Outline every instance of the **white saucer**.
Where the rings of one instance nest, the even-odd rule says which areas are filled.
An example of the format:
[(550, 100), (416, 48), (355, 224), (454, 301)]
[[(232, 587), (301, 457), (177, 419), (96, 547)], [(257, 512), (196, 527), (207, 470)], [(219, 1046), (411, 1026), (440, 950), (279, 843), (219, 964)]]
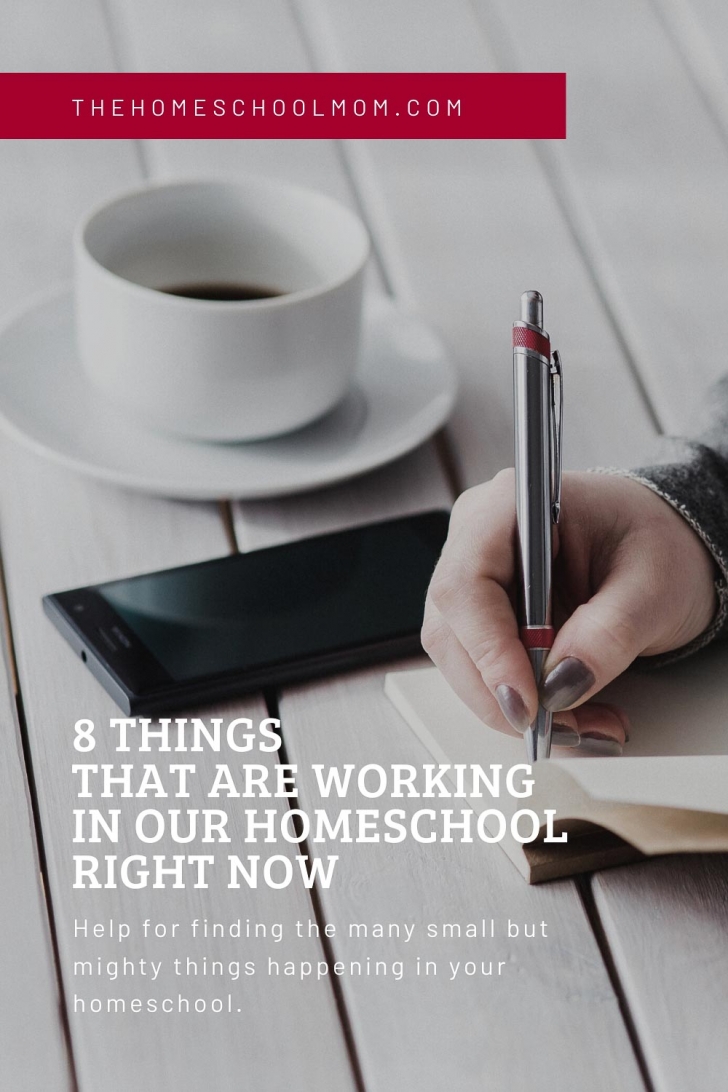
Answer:
[(127, 418), (87, 382), (76, 357), (71, 290), (66, 287), (38, 301), (11, 320), (0, 334), (0, 424), (11, 434), (50, 459), (98, 479), (153, 494), (188, 499), (263, 498), (316, 488), (357, 475), (393, 460), (423, 442), (447, 419), (456, 394), (456, 376), (440, 341), (426, 324), (382, 298), (366, 301), (362, 353), (355, 386), (340, 405), (319, 421), (283, 438), (238, 444), (199, 443), (156, 434)]

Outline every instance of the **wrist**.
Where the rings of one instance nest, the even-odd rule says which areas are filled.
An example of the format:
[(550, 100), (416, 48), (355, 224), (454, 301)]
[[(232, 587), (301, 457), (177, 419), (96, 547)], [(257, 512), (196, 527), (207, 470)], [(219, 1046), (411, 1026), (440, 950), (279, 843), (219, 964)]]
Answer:
[(684, 640), (677, 639), (675, 645), (654, 654), (648, 652), (640, 658), (645, 666), (664, 666), (695, 652), (728, 633), (728, 559), (712, 534), (711, 520), (704, 518), (705, 499), (698, 482), (687, 482), (684, 476), (685, 468), (680, 464), (674, 469), (684, 474), (672, 473), (673, 467), (659, 467), (636, 471), (613, 468), (596, 471), (625, 478), (649, 490), (669, 506), (691, 530), (696, 548), (684, 561), (691, 572), (690, 560), (702, 570), (702, 577), (698, 579), (698, 592), (690, 596), (691, 604), (700, 621), (692, 626), (692, 633)]

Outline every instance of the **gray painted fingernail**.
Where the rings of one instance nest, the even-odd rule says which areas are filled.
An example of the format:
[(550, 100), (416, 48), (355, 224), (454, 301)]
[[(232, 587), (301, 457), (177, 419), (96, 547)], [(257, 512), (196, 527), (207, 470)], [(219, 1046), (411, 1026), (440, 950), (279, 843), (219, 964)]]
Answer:
[(591, 689), (595, 681), (595, 677), (592, 671), (580, 660), (574, 657), (567, 657), (551, 670), (542, 683), (540, 689), (540, 700), (545, 708), (552, 711), (565, 710)]
[(552, 745), (567, 748), (574, 748), (580, 745), (581, 739), (577, 731), (568, 725), (553, 723), (552, 734), (551, 740)]
[(580, 738), (579, 749), (579, 753), (584, 756), (605, 757), (614, 757), (621, 756), (623, 752), (622, 745), (615, 740), (603, 737), (582, 735)]
[(495, 696), (503, 714), (514, 729), (522, 733), (529, 727), (530, 721), (526, 707), (519, 693), (512, 687), (505, 685), (501, 685), (496, 688)]

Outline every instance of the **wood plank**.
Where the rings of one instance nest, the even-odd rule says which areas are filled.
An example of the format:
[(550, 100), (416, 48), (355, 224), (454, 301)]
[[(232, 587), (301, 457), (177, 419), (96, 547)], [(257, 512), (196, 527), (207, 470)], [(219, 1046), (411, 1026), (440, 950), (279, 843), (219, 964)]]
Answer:
[[(452, 421), (451, 434), (466, 485), (489, 478), (512, 460), (512, 399), (509, 338), (521, 291), (536, 285), (545, 296), (546, 325), (564, 358), (566, 399), (565, 467), (639, 463), (654, 442), (654, 426), (641, 400), (620, 344), (532, 147), (521, 141), (388, 141), (349, 142), (351, 161), (364, 171), (363, 197), (375, 225), (386, 238), (379, 250), (396, 254), (396, 284), (402, 283), (445, 337), (460, 371), (463, 389)], [(322, 0), (296, 0), (310, 27), (311, 42), (319, 43), (318, 66), (331, 69), (488, 70), (496, 66), (469, 4), (456, 0), (423, 6), (415, 0), (401, 0), (395, 6), (376, 0), (366, 6)]]
[[(4, 552), (10, 605), (48, 859), (50, 881), (67, 995), (133, 997), (135, 980), (103, 985), (97, 992), (73, 978), (74, 961), (89, 958), (89, 943), (104, 962), (124, 956), (114, 941), (74, 941), (74, 919), (126, 920), (133, 926), (127, 956), (149, 958), (149, 945), (140, 940), (142, 920), (204, 918), (286, 924), (288, 938), (280, 944), (258, 942), (256, 955), (322, 959), (322, 949), (316, 939), (291, 942), (291, 922), (312, 916), (310, 900), (303, 888), (193, 891), (72, 891), (70, 871), (73, 808), (77, 802), (71, 774), (73, 722), (83, 714), (101, 725), (117, 711), (41, 614), (40, 596), (47, 591), (226, 553), (229, 547), (219, 511), (212, 505), (182, 505), (107, 489), (49, 465), (11, 444), (5, 444), (0, 492)], [(157, 1016), (69, 1014), (80, 1089), (114, 1089), (148, 1086), (160, 1089), (240, 1088), (241, 1073), (252, 1087), (268, 1090), (289, 1088), (344, 1089), (351, 1087), (350, 1070), (330, 985), (288, 982), (262, 973), (244, 989), (239, 985), (239, 1011), (228, 1017), (206, 1014)], [(0, 230), (8, 242), (0, 262), (0, 285), (14, 302), (69, 272), (70, 230), (80, 211), (109, 192), (140, 180), (138, 152), (132, 144), (111, 141), (71, 143), (29, 142), (4, 146)], [(13, 39), (13, 65), (84, 70), (114, 68), (99, 7), (80, 3), (59, 7), (37, 2), (24, 9), (44, 28), (46, 50), (39, 65), (35, 31)], [(216, 981), (191, 982), (179, 992), (208, 1000), (220, 994)], [(241, 956), (239, 941), (216, 941), (215, 956), (226, 963)], [(231, 711), (258, 719), (266, 711), (259, 700), (232, 706)], [(111, 735), (101, 732), (96, 754), (113, 762)], [(37, 1054), (52, 1056), (35, 1025)], [(181, 956), (211, 953), (191, 942)], [(157, 845), (159, 852), (175, 852), (167, 839)], [(134, 813), (125, 809), (124, 838)], [(209, 776), (213, 756), (204, 756), (204, 768)], [(325, 1055), (317, 1046), (319, 1035), (328, 1043)], [(154, 994), (137, 986), (137, 997)]]
[[(529, 888), (499, 849), (481, 844), (419, 844), (410, 840), (398, 845), (342, 846), (336, 885), (322, 895), (327, 919), (337, 924), (336, 957), (346, 962), (367, 957), (404, 961), (404, 977), (394, 990), (390, 979), (341, 980), (356, 1036), (367, 1089), (438, 1090), (456, 1083), (459, 1089), (495, 1092), (508, 1087), (570, 1090), (643, 1088), (598, 948), (587, 924), (575, 885), (569, 881)], [(291, 758), (302, 767), (313, 762), (355, 765), (405, 763), (419, 768), (432, 759), (404, 725), (394, 720), (377, 671), (325, 688), (304, 687), (283, 697), (282, 714)], [(407, 824), (418, 807), (457, 809), (457, 802), (394, 798), (389, 792), (373, 800), (351, 791), (345, 806), (353, 808), (402, 809)], [(409, 943), (397, 939), (366, 942), (344, 932), (350, 923), (406, 923), (415, 930)], [(442, 939), (442, 925), (489, 922), (494, 917), (497, 939)], [(503, 939), (509, 919), (518, 925), (547, 922), (547, 941)], [(451, 981), (450, 963), (473, 962), (479, 974)], [(501, 978), (480, 978), (481, 961), (488, 963), (506, 962)], [(310, 809), (326, 805), (310, 778), (303, 804)], [(417, 976), (417, 960), (436, 962), (437, 976)], [(441, 931), (436, 940), (425, 936), (428, 924)]]
[(20, 733), (10, 688), (5, 654), (0, 665), (0, 783), (3, 787), (0, 799), (0, 876), (0, 964), (3, 986), (0, 996), (0, 1055), (4, 1080), (11, 1088), (45, 1088), (52, 1092), (71, 1092), (71, 1078), (60, 1016), (55, 968), (42, 883)]
[[(340, 845), (339, 877), (330, 890), (320, 892), (325, 917), (344, 930), (350, 920), (461, 920), (479, 917), (485, 900), (501, 915), (510, 913), (550, 919), (557, 939), (553, 949), (513, 956), (519, 967), (507, 992), (464, 984), (462, 990), (450, 990), (442, 977), (418, 989), (413, 981), (353, 980), (342, 982), (367, 1088), (437, 1089), (455, 1078), (460, 1088), (503, 1088), (504, 1082), (544, 1087), (558, 1078), (561, 1088), (582, 1089), (587, 1080), (597, 1087), (641, 1088), (614, 997), (573, 885), (557, 885), (542, 893), (526, 888), (501, 855), (464, 846), (426, 847), (399, 853), (396, 847)], [(374, 671), (284, 694), (282, 708), (289, 757), (304, 770), (313, 762), (424, 760), (423, 753), (383, 696), (381, 672)], [(417, 474), (411, 475), (406, 462), (355, 483), (291, 501), (239, 506), (235, 530), (246, 549), (408, 508), (442, 503), (448, 496), (442, 477), (428, 474), (426, 451), (410, 457)], [(150, 159), (168, 174), (205, 164), (212, 169), (230, 165), (237, 154), (240, 166), (295, 174), (296, 179), (317, 185), (318, 163), (305, 164), (307, 152), (281, 144), (265, 150), (265, 159), (252, 144), (226, 146), (218, 159), (216, 146), (162, 145), (150, 149)], [(424, 210), (418, 195), (409, 224), (426, 242), (407, 253), (406, 273), (415, 281), (418, 261), (428, 268), (432, 286), (434, 256), (449, 264), (450, 235), (429, 240), (430, 220), (447, 214), (448, 190), (464, 164), (448, 146), (436, 160), (441, 182)], [(267, 36), (265, 54), (246, 48), (245, 26), (251, 6), (242, 5), (238, 28), (227, 22), (228, 35), (237, 43), (237, 68), (282, 68), (307, 62), (285, 6), (266, 4), (266, 19), (275, 12), (277, 34)], [(124, 4), (126, 33), (134, 36), (134, 63), (141, 68), (182, 67), (184, 58), (167, 48), (167, 15), (135, 2)], [(449, 313), (449, 333), (462, 323), (475, 361), (480, 359), (480, 341), (471, 300), (454, 305), (455, 288), (432, 308), (432, 296), (419, 299), (439, 321)], [(531, 1050), (522, 1050), (523, 1005), (548, 1014)], [(502, 435), (504, 453), (507, 428), (498, 424), (507, 403), (504, 384), (502, 405), (489, 407), (490, 466), (495, 470), (498, 448), (492, 432)], [(347, 960), (362, 955), (362, 947), (337, 933), (334, 957)], [(432, 183), (427, 173), (402, 179), (408, 200)], [(605, 1039), (609, 1042), (604, 1070), (593, 1074), (592, 1054)], [(382, 946), (387, 958), (410, 958), (402, 942)], [(202, 14), (189, 37), (197, 41), (211, 35)], [(387, 199), (379, 211), (398, 222), (403, 210)], [(302, 778), (309, 808), (318, 803), (310, 776)], [(459, 951), (452, 943), (437, 946), (440, 961)], [(344, 174), (326, 177), (325, 188), (346, 186)], [(563, 1028), (569, 1026), (569, 1055), (564, 1055)], [(331, 155), (321, 143), (315, 150), (322, 161)], [(464, 946), (472, 957), (482, 953), (473, 944)], [(481, 431), (474, 410), (469, 429)], [(406, 54), (401, 34), (396, 43), (400, 54)], [(570, 1000), (577, 991), (578, 1013)], [(467, 396), (476, 396), (473, 380)]]
[(728, 146), (728, 66), (722, 45), (728, 32), (728, 20), (722, 0), (654, 0), (654, 6), (677, 53), (681, 58), (689, 76), (702, 98), (704, 106), (724, 144)]
[[(240, 4), (231, 0), (216, 0), (204, 16), (195, 4), (189, 2), (172, 13), (162, 5), (146, 4), (141, 0), (112, 0), (113, 23), (117, 31), (122, 68), (133, 71), (305, 71), (308, 66), (305, 50), (292, 23), (286, 0), (267, 0), (265, 8), (249, 0)], [(253, 140), (145, 141), (143, 145), (155, 178), (227, 172), (252, 172), (312, 186), (350, 204), (352, 196), (341, 171), (339, 156), (333, 142), (310, 140)]]
[[(699, 1073), (701, 1087), (709, 1092), (724, 1087), (728, 1058), (723, 1028), (728, 1001), (725, 985), (728, 977), (720, 968), (724, 958), (728, 889), (728, 858), (724, 855), (673, 859), (652, 863), (637, 870), (619, 870), (596, 877), (593, 884), (596, 901), (660, 1092), (667, 1092), (692, 1084)], [(728, 144), (728, 64), (717, 44), (724, 41), (728, 32), (728, 12), (722, 3), (711, 0), (658, 0), (656, 7), (723, 140)], [(659, 930), (655, 930), (655, 907), (659, 908)], [(674, 1027), (682, 1029), (679, 1038), (674, 1037)], [(637, 963), (634, 951), (641, 953)]]
[(544, 148), (544, 156), (632, 354), (668, 431), (687, 429), (706, 386), (726, 371), (723, 359), (713, 348), (712, 327), (715, 303), (728, 289), (728, 271), (725, 260), (728, 230), (723, 211), (728, 152), (654, 5), (635, 5), (626, 0), (593, 9), (574, 0), (561, 0), (535, 13), (527, 0), (493, 4), (475, 0), (484, 30), (496, 47), (502, 68), (566, 70), (569, 82), (569, 135), (565, 143)]
[[(21, 741), (5, 661), (0, 666), (0, 782), (4, 786), (0, 801), (0, 868), (3, 879), (0, 889), (0, 964), (3, 986), (0, 996), (0, 1053), (4, 1083), (18, 1089), (71, 1090), (72, 1078), (62, 1030), (61, 1009)], [(70, 273), (70, 254), (66, 226), (81, 213), (91, 193), (98, 194), (98, 148), (93, 155), (87, 143), (46, 142), (43, 152), (22, 142), (4, 142), (0, 178), (0, 197), (4, 260), (0, 260), (0, 291), (3, 314), (30, 293)], [(59, 38), (69, 44), (67, 65), (71, 68), (83, 67), (86, 27), (92, 39), (102, 27), (98, 11), (91, 8), (73, 43), (69, 43), (69, 10), (46, 5), (43, 34), (38, 33), (38, 9), (31, 4), (16, 8), (4, 3), (0, 12), (4, 32), (0, 40), (0, 66), (5, 72), (19, 69), (50, 70), (65, 66), (58, 45)], [(45, 171), (45, 158), (72, 165), (81, 179), (77, 186), (55, 188), (53, 176)], [(42, 226), (44, 237), (44, 261), (39, 262), (27, 237)], [(123, 155), (116, 163), (122, 182), (126, 166)], [(6, 459), (2, 461), (4, 481), (11, 471)], [(45, 215), (50, 207), (59, 215)]]
[[(722, 358), (713, 352), (708, 328), (714, 300), (728, 285), (724, 256), (728, 237), (723, 210), (728, 161), (724, 140), (716, 139), (716, 122), (726, 126), (725, 70), (719, 77), (713, 45), (726, 31), (724, 6), (698, 0), (692, 5), (701, 22), (692, 22), (689, 4), (668, 0), (638, 8), (621, 3), (596, 11), (566, 1), (533, 22), (533, 11), (520, 1), (499, 6), (501, 29), (493, 24), (493, 6), (476, 3), (485, 28), (499, 45), (502, 62), (517, 41), (518, 67), (566, 69), (569, 80), (569, 138), (563, 147), (550, 149), (552, 172), (639, 368), (669, 430), (686, 430), (707, 383), (726, 371)], [(669, 860), (602, 874), (593, 880), (597, 903), (656, 1089), (662, 1092), (699, 1083), (701, 1088), (718, 1088), (724, 1084), (726, 995), (715, 988), (715, 937), (724, 934), (728, 860), (724, 856), (681, 861)]]
[(728, 1005), (728, 859), (723, 855), (671, 858), (605, 872), (594, 878), (593, 886), (596, 902), (657, 1092), (682, 1092), (687, 1088), (700, 1088), (702, 1092), (721, 1092), (725, 1087), (728, 1056), (725, 1022)]
[[(216, 1089), (238, 1088), (242, 1070), (259, 1089), (348, 1087), (348, 1065), (328, 984), (286, 981), (265, 975), (266, 958), (319, 960), (323, 956), (316, 940), (294, 938), (294, 922), (313, 916), (303, 887), (228, 890), (222, 882), (197, 890), (74, 890), (72, 852), (72, 810), (81, 806), (69, 767), (80, 758), (72, 747), (73, 723), (82, 715), (98, 725), (93, 762), (120, 764), (112, 733), (102, 728), (118, 711), (50, 625), (40, 610), (40, 595), (50, 590), (225, 553), (224, 531), (214, 507), (181, 505), (123, 494), (93, 485), (13, 450), (1, 494), (11, 611), (17, 643), (19, 667), (33, 750), (77, 1070), (82, 1088), (115, 1089), (149, 1084), (160, 1089), (198, 1089), (211, 1081)], [(236, 939), (171, 941), (143, 939), (143, 920), (183, 925), (206, 918), (211, 922), (283, 923), (284, 941), (241, 945)], [(174, 998), (206, 1000), (206, 1013), (92, 1015), (88, 1008), (93, 998)], [(165, 967), (156, 987), (129, 977), (115, 981), (73, 976), (75, 960), (163, 959)], [(216, 979), (175, 978), (171, 960), (252, 959), (261, 968), (251, 980), (223, 986)], [(132, 937), (123, 946), (114, 938), (91, 940), (74, 937), (75, 921), (130, 923)], [(142, 799), (123, 801), (119, 855), (144, 851), (132, 834), (137, 811), (156, 802)], [(200, 784), (211, 785), (216, 760), (235, 762), (235, 757), (207, 753), (177, 759), (195, 761)], [(233, 851), (243, 856), (256, 850), (242, 845), (242, 811), (228, 805)], [(261, 701), (243, 701), (222, 711), (220, 716), (250, 716), (256, 723), (267, 714)], [(231, 992), (235, 998), (232, 1016), (210, 1013), (210, 1002)], [(186, 851), (167, 836), (153, 846), (153, 853), (170, 854)], [(202, 793), (194, 791), (182, 807), (206, 807)], [(325, 1059), (315, 1044), (319, 1034), (326, 1034), (329, 1047)], [(38, 534), (38, 511), (53, 534)], [(263, 859), (273, 851), (266, 845), (257, 848)], [(86, 1003), (86, 1010), (75, 1008), (75, 997)], [(162, 769), (170, 758), (160, 754)]]

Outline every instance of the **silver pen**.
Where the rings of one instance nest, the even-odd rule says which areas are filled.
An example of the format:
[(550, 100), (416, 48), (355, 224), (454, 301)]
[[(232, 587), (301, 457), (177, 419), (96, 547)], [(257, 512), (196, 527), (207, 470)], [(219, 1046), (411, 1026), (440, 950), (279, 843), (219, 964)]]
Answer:
[[(543, 327), (543, 298), (536, 290), (521, 295), (521, 318), (513, 325), (513, 353), (516, 501), (521, 587), (521, 638), (528, 653), (537, 683), (541, 680), (543, 667), (554, 638), (551, 609), (553, 525), (559, 521), (561, 498), (561, 467), (563, 396), (561, 361), (557, 352), (551, 353), (550, 340)], [(528, 762), (550, 757), (552, 714), (539, 705), (536, 718), (525, 733)]]

